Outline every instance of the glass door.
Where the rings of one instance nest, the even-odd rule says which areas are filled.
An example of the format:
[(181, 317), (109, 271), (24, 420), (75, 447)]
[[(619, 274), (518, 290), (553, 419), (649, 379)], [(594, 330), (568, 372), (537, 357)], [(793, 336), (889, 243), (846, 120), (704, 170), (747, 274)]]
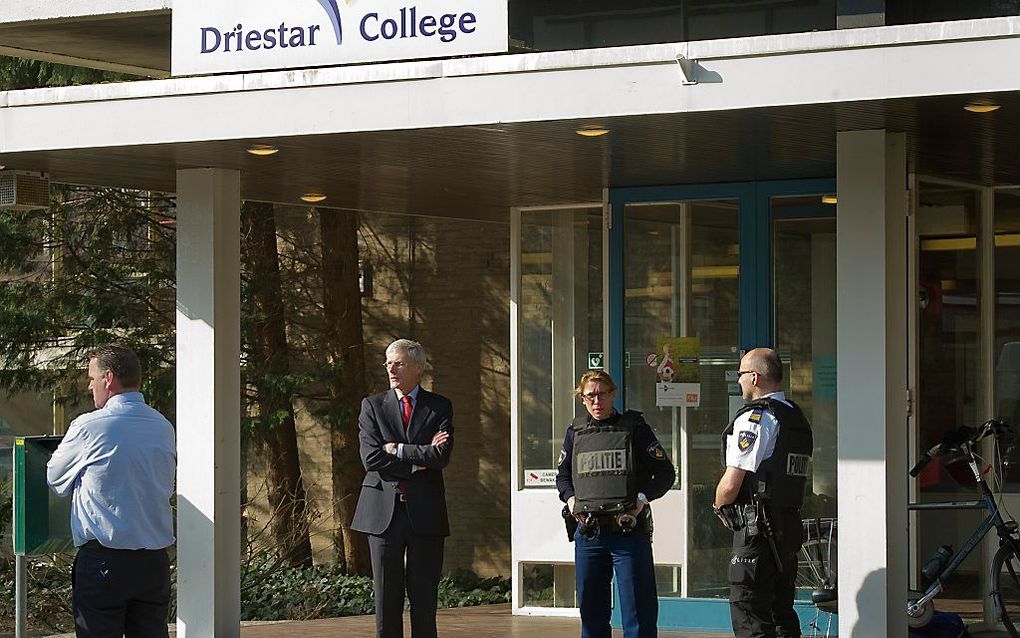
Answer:
[(677, 554), (665, 557), (656, 546), (659, 597), (721, 598), (727, 595), (726, 570), (731, 537), (710, 511), (720, 473), (719, 438), (733, 411), (742, 404), (733, 374), (740, 358), (741, 262), (740, 237), (741, 209), (751, 205), (751, 190), (737, 187), (716, 196), (694, 192), (690, 198), (652, 201), (631, 201), (622, 205), (623, 254), (622, 361), (613, 366), (625, 389), (625, 408), (642, 411), (679, 470), (677, 485), (656, 510), (656, 520), (674, 510), (683, 516), (676, 527), (684, 539)]
[(678, 483), (655, 509), (657, 520), (678, 511), (682, 552), (666, 558), (656, 544), (660, 597), (702, 599), (660, 605), (660, 618), (680, 627), (688, 604), (724, 605), (728, 594), (727, 570), (732, 537), (710, 512), (721, 470), (720, 434), (743, 403), (735, 372), (743, 352), (756, 346), (776, 346), (786, 365), (787, 389), (816, 424), (816, 458), (807, 507), (813, 516), (835, 516), (835, 414), (835, 207), (822, 199), (835, 188), (834, 180), (799, 180), (787, 182), (732, 184), (646, 189), (618, 189), (611, 192), (612, 212), (609, 247), (608, 346), (610, 371), (623, 382), (618, 406), (642, 411), (678, 467)]

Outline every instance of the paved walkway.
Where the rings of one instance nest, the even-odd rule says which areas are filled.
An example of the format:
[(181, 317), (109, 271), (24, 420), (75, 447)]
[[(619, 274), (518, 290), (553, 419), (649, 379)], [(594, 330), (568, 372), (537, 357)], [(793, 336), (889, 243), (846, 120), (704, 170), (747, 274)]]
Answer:
[[(438, 615), (439, 635), (443, 638), (578, 638), (580, 631), (579, 619), (573, 618), (557, 618), (513, 616), (510, 612), (510, 604), (439, 610)], [(339, 636), (346, 638), (371, 638), (375, 632), (375, 617), (370, 615), (307, 621), (288, 621), (276, 623), (245, 623), (241, 630), (241, 638), (335, 638)], [(659, 632), (660, 638), (720, 638), (726, 634), (713, 633), (671, 632)], [(410, 635), (410, 623), (405, 613), (405, 636)], [(49, 638), (74, 638), (73, 633)]]
[[(579, 634), (579, 620), (575, 618), (528, 617), (511, 615), (509, 605), (486, 606), (439, 610), (438, 614), (439, 634), (443, 638), (577, 638)], [(241, 631), (242, 638), (335, 638), (339, 636), (347, 638), (369, 638), (374, 635), (374, 616), (354, 616), (341, 618), (307, 621), (288, 621), (272, 623), (245, 623)], [(695, 632), (671, 632), (659, 631), (660, 638), (721, 638), (730, 634)], [(991, 633), (979, 633), (974, 638), (997, 638), (1007, 634)], [(409, 621), (405, 614), (405, 635), (409, 635)], [(74, 638), (72, 633), (49, 638)]]

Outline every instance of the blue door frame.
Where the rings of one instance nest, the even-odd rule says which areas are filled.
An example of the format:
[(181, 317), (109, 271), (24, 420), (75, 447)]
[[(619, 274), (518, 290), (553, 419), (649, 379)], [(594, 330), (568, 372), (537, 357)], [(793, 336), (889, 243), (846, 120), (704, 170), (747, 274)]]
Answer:
[[(610, 375), (621, 382), (617, 397), (617, 408), (622, 410), (626, 403), (624, 335), (625, 279), (624, 275), (625, 209), (628, 204), (639, 203), (696, 201), (727, 199), (739, 201), (738, 231), (739, 237), (739, 346), (741, 350), (774, 345), (774, 330), (771, 197), (835, 193), (836, 180), (830, 179), (815, 179), (610, 189), (609, 269), (607, 345)], [(728, 601), (720, 599), (659, 598), (659, 628), (725, 632), (731, 630)], [(805, 218), (832, 214), (832, 209), (819, 206), (784, 214), (782, 218)], [(814, 616), (814, 607), (808, 603), (796, 605), (806, 632), (809, 628), (807, 624)], [(614, 593), (613, 626), (621, 627), (618, 600)]]

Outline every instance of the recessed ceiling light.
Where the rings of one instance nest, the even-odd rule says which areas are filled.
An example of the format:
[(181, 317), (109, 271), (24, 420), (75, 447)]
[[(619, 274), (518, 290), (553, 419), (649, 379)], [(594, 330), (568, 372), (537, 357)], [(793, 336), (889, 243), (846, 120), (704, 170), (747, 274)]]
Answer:
[(300, 197), (301, 200), (308, 203), (318, 203), (323, 201), (328, 198), (325, 194), (314, 192), (310, 192), (302, 195)]
[(837, 204), (837, 194), (826, 194), (821, 197), (821, 202), (825, 204)]
[(279, 148), (268, 144), (252, 144), (246, 149), (248, 153), (257, 156), (270, 156), (279, 152)]
[(597, 137), (605, 135), (609, 133), (609, 129), (600, 125), (585, 125), (576, 130), (576, 134), (587, 137)]
[(968, 111), (974, 113), (988, 113), (996, 111), (1000, 109), (1002, 106), (988, 99), (976, 99), (966, 104), (963, 108)]

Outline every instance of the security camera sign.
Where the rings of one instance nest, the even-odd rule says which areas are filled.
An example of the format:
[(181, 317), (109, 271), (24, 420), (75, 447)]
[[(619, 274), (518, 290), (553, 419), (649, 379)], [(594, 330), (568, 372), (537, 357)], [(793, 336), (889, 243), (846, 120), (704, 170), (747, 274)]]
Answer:
[(488, 0), (413, 0), (403, 3), (378, 0), (246, 0), (242, 2), (227, 2), (223, 0), (175, 0), (173, 9), (172, 70), (173, 75), (213, 74), (241, 71), (340, 65), (353, 63), (430, 58), (501, 52), (508, 51), (507, 3)]

